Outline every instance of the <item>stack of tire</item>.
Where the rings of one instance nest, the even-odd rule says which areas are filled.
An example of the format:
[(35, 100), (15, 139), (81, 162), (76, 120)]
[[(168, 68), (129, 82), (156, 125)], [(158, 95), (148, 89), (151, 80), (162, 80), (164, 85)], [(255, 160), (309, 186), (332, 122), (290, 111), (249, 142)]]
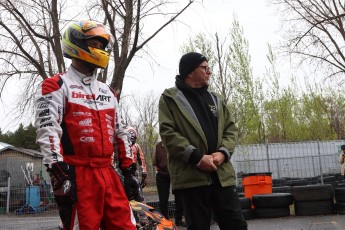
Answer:
[(292, 186), (281, 186), (277, 187), (272, 187), (272, 193), (288, 193), (292, 194)]
[(250, 198), (246, 197), (240, 197), (241, 209), (243, 215), (246, 220), (251, 219), (255, 218), (254, 217), (254, 212), (252, 208), (252, 203)]
[(253, 195), (252, 199), (252, 203), (254, 207), (254, 216), (258, 218), (270, 218), (283, 217), (290, 216), (290, 207), (293, 203), (292, 193), (274, 193), (272, 194), (259, 194)]
[(345, 187), (339, 187), (341, 188), (336, 188), (334, 191), (335, 199), (336, 203), (335, 204), (335, 210), (334, 210), (336, 214), (345, 214)]
[(296, 216), (304, 216), (323, 215), (334, 214), (334, 193), (333, 186), (329, 184), (323, 185), (316, 185), (298, 186), (294, 186), (293, 188), (294, 208)]
[(322, 177), (322, 178), (321, 180), (321, 176), (318, 180), (318, 184), (322, 183), (320, 182), (323, 181), (324, 184), (328, 184), (333, 186), (333, 188), (336, 188), (338, 184), (337, 179), (337, 177), (333, 175), (327, 175), (326, 173), (326, 175)]

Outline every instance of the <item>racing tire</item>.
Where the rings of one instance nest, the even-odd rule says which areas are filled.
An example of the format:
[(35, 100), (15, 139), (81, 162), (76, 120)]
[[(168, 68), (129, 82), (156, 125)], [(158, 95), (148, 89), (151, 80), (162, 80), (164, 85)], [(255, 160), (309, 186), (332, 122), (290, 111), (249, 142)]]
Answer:
[(345, 202), (337, 202), (336, 204), (335, 202), (334, 211), (337, 215), (338, 214), (345, 214)]
[(253, 219), (255, 217), (254, 212), (254, 210), (250, 208), (248, 209), (243, 209), (241, 210), (243, 217), (244, 215), (245, 220)]
[(333, 214), (334, 212), (334, 204), (333, 200), (322, 200), (320, 201), (296, 201), (294, 202), (295, 214), (297, 216), (305, 216), (324, 215)]
[(345, 202), (345, 188), (337, 188), (334, 190), (334, 194), (336, 202)]
[(290, 216), (290, 210), (288, 206), (286, 207), (272, 207), (274, 208), (268, 207), (255, 207), (254, 211), (255, 217), (260, 218), (273, 218)]
[(242, 210), (251, 209), (251, 207), (252, 203), (250, 198), (246, 197), (243, 197), (239, 198), (241, 204), (241, 208)]
[(292, 186), (281, 186), (277, 187), (272, 187), (272, 193), (291, 193), (292, 195)]
[(256, 209), (257, 208), (269, 208), (282, 207), (286, 207), (290, 206), (293, 202), (292, 194), (288, 193), (275, 193), (271, 194), (259, 194), (253, 195), (252, 200), (252, 202)]
[(295, 201), (321, 201), (333, 199), (334, 195), (334, 191), (332, 185), (326, 184), (324, 185), (315, 185), (301, 186), (297, 186), (293, 187), (293, 197)]

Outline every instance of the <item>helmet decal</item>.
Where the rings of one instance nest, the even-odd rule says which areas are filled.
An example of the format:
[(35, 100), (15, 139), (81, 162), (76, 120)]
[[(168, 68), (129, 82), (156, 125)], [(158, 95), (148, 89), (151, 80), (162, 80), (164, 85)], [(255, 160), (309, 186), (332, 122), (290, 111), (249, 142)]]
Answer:
[(85, 22), (80, 22), (80, 26), (83, 31), (86, 31), (91, 29), (97, 27), (97, 24), (95, 22), (91, 21), (83, 21)]
[[(97, 66), (101, 68), (106, 68), (108, 64), (110, 57), (109, 53), (105, 49), (106, 46), (111, 46), (113, 43), (113, 37), (104, 25), (93, 21), (80, 21), (80, 22), (70, 24), (64, 32), (62, 40), (63, 52), (65, 57), (70, 58), (76, 58)], [(94, 48), (87, 45), (87, 40), (95, 38), (103, 43), (103, 49)]]

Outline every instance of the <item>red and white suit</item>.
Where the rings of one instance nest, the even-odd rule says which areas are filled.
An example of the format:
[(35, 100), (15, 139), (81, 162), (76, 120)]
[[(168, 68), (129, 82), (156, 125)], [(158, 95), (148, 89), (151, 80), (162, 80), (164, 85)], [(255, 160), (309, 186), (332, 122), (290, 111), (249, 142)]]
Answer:
[(136, 164), (138, 163), (141, 169), (141, 173), (146, 175), (147, 173), (147, 169), (145, 159), (141, 146), (137, 143), (135, 143), (135, 144), (131, 146), (132, 158), (133, 158), (132, 162)]
[(96, 75), (86, 76), (76, 70), (71, 66), (66, 73), (49, 78), (44, 80), (37, 93), (35, 100), (35, 125), (37, 129), (37, 140), (44, 156), (43, 163), (48, 166), (57, 161), (63, 161), (74, 167), (78, 201), (74, 205), (70, 213), (66, 218), (70, 218), (70, 223), (69, 229), (88, 229), (97, 230), (101, 227), (108, 229), (121, 229), (126, 230), (135, 229), (135, 221), (122, 185), (118, 176), (112, 166), (112, 160), (114, 153), (114, 146), (122, 161), (122, 167), (130, 166), (130, 149), (127, 134), (123, 127), (118, 111), (118, 102), (112, 90), (105, 84), (96, 80)]

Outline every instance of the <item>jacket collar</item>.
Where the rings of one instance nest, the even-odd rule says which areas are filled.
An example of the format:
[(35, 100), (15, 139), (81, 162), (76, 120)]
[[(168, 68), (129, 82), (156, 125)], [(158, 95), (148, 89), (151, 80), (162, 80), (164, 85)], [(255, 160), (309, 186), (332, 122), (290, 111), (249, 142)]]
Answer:
[(86, 75), (82, 73), (77, 70), (71, 65), (69, 69), (70, 73), (71, 71), (74, 77), (75, 76), (82, 81), (84, 85), (89, 85), (96, 80), (96, 71), (91, 75)]

